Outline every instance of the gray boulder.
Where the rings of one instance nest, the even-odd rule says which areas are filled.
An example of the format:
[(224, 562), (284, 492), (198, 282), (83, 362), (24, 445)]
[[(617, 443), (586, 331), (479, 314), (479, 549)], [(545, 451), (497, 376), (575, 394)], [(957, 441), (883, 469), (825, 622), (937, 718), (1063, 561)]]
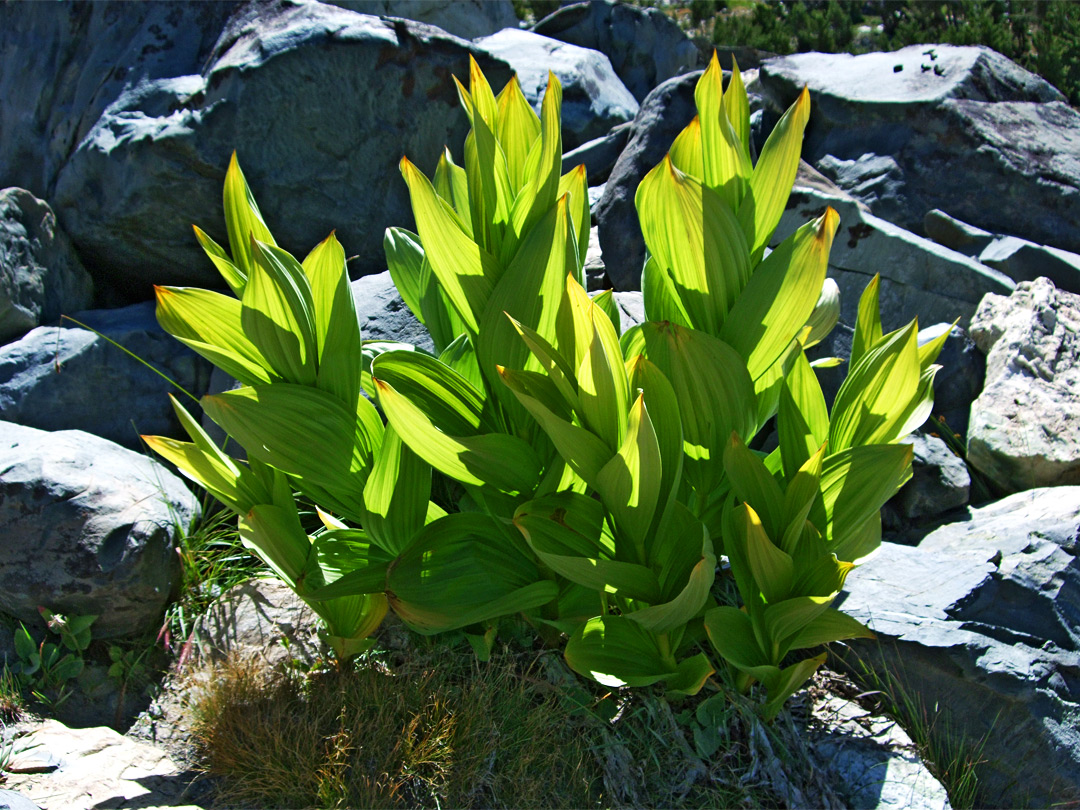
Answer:
[(840, 227), (830, 253), (829, 276), (835, 279), (841, 291), (841, 319), (847, 324), (855, 324), (859, 297), (874, 274), (881, 274), (881, 310), (885, 329), (890, 331), (917, 316), (924, 323), (950, 322), (958, 317), (965, 325), (986, 293), (1008, 294), (1014, 286), (1007, 276), (964, 255), (948, 249), (871, 214), (861, 205), (845, 194), (804, 186), (799, 178), (771, 243), (774, 247), (806, 222), (821, 215), (829, 205), (840, 214)]
[(257, 658), (271, 667), (297, 660), (311, 665), (324, 652), (318, 636), (319, 620), (312, 610), (285, 584), (277, 580), (251, 580), (229, 590), (216, 600), (196, 625), (197, 644), (201, 654), (213, 660), (223, 660), (231, 655), (242, 659)]
[(230, 15), (242, 4), (235, 2), (196, 3), (163, 1), (137, 4), (94, 3), (72, 4), (36, 3), (0, 3), (0, 133), (0, 186), (18, 186), (52, 202), (57, 175), (108, 106), (134, 87), (160, 79), (199, 73)]
[(979, 348), (988, 355), (985, 388), (972, 406), (968, 442), (968, 461), (1005, 493), (1036, 487), (1080, 483), (1080, 375), (1080, 296), (1057, 290), (1048, 279), (1039, 279), (1033, 282), (1021, 282), (1011, 296), (987, 295), (972, 321), (971, 334)]
[(81, 431), (46, 432), (5, 422), (0, 424), (0, 447), (4, 447), (0, 476), (0, 609), (26, 623), (40, 623), (39, 604), (61, 613), (100, 615), (92, 630), (96, 638), (105, 638), (138, 634), (154, 628), (179, 579), (179, 560), (176, 554), (177, 539), (200, 513), (198, 501), (178, 477), (148, 458)]
[(0, 348), (0, 419), (44, 430), (82, 430), (136, 450), (141, 446), (140, 434), (185, 437), (166, 394), (176, 394), (190, 410), (194, 404), (158, 374), (109, 342), (113, 341), (197, 397), (207, 392), (212, 365), (162, 330), (155, 318), (153, 301), (113, 310), (98, 310), (76, 313), (72, 317), (102, 334), (105, 338), (69, 322), (35, 328), (20, 339)]
[(507, 62), (517, 74), (523, 93), (539, 114), (550, 71), (557, 76), (562, 86), (562, 128), (564, 149), (572, 149), (605, 134), (615, 126), (632, 120), (638, 111), (639, 104), (619, 79), (607, 58), (600, 52), (568, 44), (531, 32), (514, 29), (506, 29), (474, 41), (476, 46)]
[(4, 789), (0, 789), (0, 810), (39, 810), (38, 805), (23, 795), (14, 791)]
[(0, 343), (16, 337), (42, 323), (55, 320), (63, 313), (85, 309), (91, 305), (93, 297), (93, 282), (74, 252), (66, 235), (57, 225), (54, 213), (47, 204), (24, 189), (10, 188), (0, 191)]
[(632, 121), (615, 126), (607, 133), (564, 153), (562, 165), (564, 174), (579, 165), (585, 165), (589, 186), (595, 186), (605, 182), (627, 143), (630, 133)]
[(940, 744), (963, 735), (971, 745), (985, 740), (979, 774), (981, 792), (1002, 806), (1046, 806), (1080, 799), (1080, 743), (1074, 723), (1080, 707), (1080, 630), (1080, 569), (1077, 564), (1077, 526), (1080, 522), (1080, 487), (1061, 487), (1023, 492), (980, 509), (969, 509), (966, 519), (911, 538), (917, 547), (885, 542), (878, 553), (848, 577), (839, 607), (875, 630), (878, 640), (850, 642), (852, 651), (882, 678), (901, 685), (908, 695), (917, 696), (923, 707), (948, 714), (931, 727)]
[(985, 378), (986, 364), (985, 356), (978, 348), (967, 331), (958, 326), (952, 326), (946, 323), (939, 323), (919, 331), (918, 340), (920, 346), (940, 336), (946, 330), (951, 332), (936, 362), (942, 366), (935, 381), (934, 413), (943, 417), (949, 429), (960, 436), (967, 436), (971, 405), (982, 391)]
[(519, 23), (511, 0), (329, 0), (334, 4), (365, 14), (404, 18), (433, 25), (458, 37), (471, 39), (494, 33), (505, 28), (516, 28)]
[(1056, 248), (1037, 244), (1013, 236), (999, 236), (984, 248), (979, 255), (979, 261), (1000, 270), (1015, 281), (1033, 281), (1040, 277), (1046, 277), (1060, 289), (1080, 294), (1080, 255)]
[(926, 520), (968, 504), (971, 482), (969, 473), (964, 461), (951, 451), (942, 439), (931, 434), (917, 433), (906, 439), (913, 446), (912, 477), (895, 497), (894, 503), (902, 517), (907, 520)]
[(429, 352), (433, 351), (434, 347), (427, 329), (418, 321), (399, 294), (387, 270), (379, 274), (358, 279), (351, 283), (351, 289), (360, 324), (362, 338), (366, 341), (383, 341), (408, 343)]
[(987, 48), (936, 46), (911, 46), (893, 53), (860, 55), (802, 54), (769, 60), (762, 66), (760, 80), (774, 117), (793, 101), (805, 83), (811, 89), (812, 109), (803, 156), (844, 188), (871, 206), (873, 213), (914, 232), (921, 227), (925, 213), (936, 207), (984, 229), (1012, 233), (1069, 250), (1080, 250), (1080, 224), (1065, 214), (1080, 201), (1080, 116), (1051, 85)]
[(927, 237), (944, 246), (968, 256), (976, 257), (996, 239), (994, 234), (961, 221), (938, 209), (933, 209), (924, 216), (923, 229)]
[(107, 107), (59, 169), (53, 198), (58, 214), (88, 267), (132, 296), (146, 297), (150, 283), (220, 285), (216, 272), (192, 237), (190, 226), (196, 222), (220, 242), (224, 241), (221, 189), (229, 154), (235, 149), (271, 230), (284, 247), (302, 255), (335, 228), (346, 249), (360, 257), (352, 266), (360, 276), (384, 268), (381, 243), (384, 227), (411, 223), (411, 207), (397, 164), (404, 153), (430, 174), (445, 143), (459, 155), (467, 127), (452, 77), (468, 77), (468, 56), (475, 56), (494, 86), (501, 87), (511, 76), (504, 63), (430, 25), (383, 19), (320, 3), (284, 1), (247, 8), (229, 22), (201, 73), (174, 74), (129, 88)]
[(614, 70), (639, 103), (659, 84), (679, 74), (696, 68), (700, 59), (698, 48), (672, 19), (656, 8), (643, 9), (610, 0), (593, 0), (565, 6), (539, 21), (531, 28), (536, 33), (603, 53), (608, 57)]

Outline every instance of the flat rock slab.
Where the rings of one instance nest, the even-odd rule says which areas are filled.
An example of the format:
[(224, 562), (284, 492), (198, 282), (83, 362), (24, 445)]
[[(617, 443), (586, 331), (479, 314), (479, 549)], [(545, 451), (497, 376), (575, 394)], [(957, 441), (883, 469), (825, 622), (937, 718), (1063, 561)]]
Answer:
[(197, 499), (181, 480), (153, 460), (81, 431), (47, 432), (0, 421), (0, 609), (33, 627), (40, 626), (39, 605), (64, 614), (100, 616), (92, 628), (95, 639), (131, 635), (155, 629), (180, 574), (176, 543), (180, 532), (188, 529), (200, 511)]
[(1010, 296), (989, 295), (982, 301), (972, 323), (972, 337), (988, 358), (985, 388), (972, 406), (968, 442), (968, 461), (1005, 493), (1033, 487), (1080, 483), (1080, 296), (1056, 289), (1048, 279), (1021, 283)]
[(987, 796), (999, 796), (1002, 806), (1043, 806), (1080, 799), (1080, 738), (1074, 722), (1080, 711), (1080, 568), (1076, 560), (1080, 535), (1080, 487), (1055, 487), (1022, 492), (985, 507), (968, 509), (966, 519), (906, 538), (913, 546), (884, 542), (879, 553), (850, 575), (839, 603), (841, 609), (872, 627), (879, 640), (851, 642), (851, 649), (884, 680), (891, 679), (930, 707), (949, 715), (938, 720), (937, 733), (963, 734), (971, 745), (985, 739), (980, 782)]
[(44, 809), (85, 810), (107, 807), (168, 807), (180, 810), (199, 810), (198, 806), (185, 801), (185, 792), (194, 777), (194, 773), (185, 773), (158, 747), (126, 737), (107, 727), (72, 729), (55, 720), (46, 720), (14, 740), (15, 753), (8, 777), (9, 786)]

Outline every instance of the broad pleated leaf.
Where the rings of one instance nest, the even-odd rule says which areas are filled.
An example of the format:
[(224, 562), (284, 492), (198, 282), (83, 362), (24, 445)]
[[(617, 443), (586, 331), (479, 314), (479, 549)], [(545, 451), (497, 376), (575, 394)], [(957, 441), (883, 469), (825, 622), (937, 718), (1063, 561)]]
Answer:
[(747, 164), (749, 164), (750, 124), (749, 100), (736, 59), (732, 56), (733, 65), (731, 78), (722, 100), (723, 111), (746, 157)]
[(516, 74), (514, 74), (496, 99), (498, 107), (496, 126), (496, 134), (505, 154), (509, 179), (512, 190), (516, 193), (529, 178), (525, 175), (525, 164), (533, 144), (540, 135), (541, 128), (540, 120), (523, 94)]
[(795, 357), (791, 369), (785, 378), (779, 401), (777, 425), (781, 452), (785, 474), (790, 479), (828, 437), (829, 419), (825, 400), (819, 382), (804, 353), (801, 349)]
[(302, 528), (295, 510), (267, 504), (261, 504), (255, 506), (238, 521), (239, 534), (244, 545), (253, 551), (283, 580), (294, 590), (301, 586), (311, 548), (309, 538)]
[(424, 315), (420, 306), (425, 284), (422, 275), (424, 252), (419, 236), (403, 228), (392, 227), (385, 230), (383, 245), (391, 278), (399, 295), (417, 319), (424, 324)]
[(476, 333), (479, 320), (499, 274), (498, 265), (494, 257), (485, 250), (464, 232), (456, 214), (436, 193), (428, 179), (407, 159), (403, 157), (400, 167), (407, 184), (420, 238), (432, 270), (453, 306), (471, 332)]
[(610, 289), (592, 295), (592, 300), (596, 305), (608, 318), (614, 328), (617, 335), (621, 333), (621, 318), (618, 303), (614, 297), (614, 291)]
[(562, 147), (561, 124), (562, 89), (560, 83), (553, 73), (549, 72), (548, 83), (541, 106), (541, 136), (539, 152), (534, 142), (532, 153), (536, 155), (534, 168), (532, 154), (527, 162), (526, 177), (531, 179), (521, 190), (514, 201), (511, 215), (514, 232), (520, 240), (538, 219), (544, 216), (557, 199), (562, 170)]
[(823, 612), (797, 632), (789, 641), (789, 650), (812, 648), (822, 644), (853, 638), (875, 638), (875, 634), (859, 621), (833, 608), (826, 608)]
[(735, 510), (736, 525), (745, 539), (747, 561), (756, 583), (767, 601), (772, 604), (788, 598), (794, 579), (794, 565), (791, 557), (776, 546), (767, 535), (759, 517), (749, 505), (744, 505)]
[(867, 520), (876, 517), (880, 520), (880, 508), (897, 490), (908, 477), (913, 450), (911, 446), (887, 444), (856, 447), (827, 457), (824, 463), (821, 480), (822, 495), (828, 520), (829, 551), (835, 553), (839, 559), (856, 562), (866, 554), (851, 555), (852, 549), (858, 547), (859, 531)]
[(360, 394), (361, 364), (357, 363), (357, 357), (362, 351), (361, 336), (345, 263), (345, 252), (332, 233), (305, 258), (302, 266), (310, 282), (314, 307), (314, 322), (319, 364), (317, 387), (335, 395), (347, 405), (355, 403)]
[(586, 168), (584, 164), (580, 164), (561, 177), (557, 193), (560, 198), (569, 194), (568, 208), (570, 220), (573, 224), (573, 230), (577, 248), (577, 268), (575, 275), (581, 284), (586, 283), (582, 275), (588, 247), (591, 222), (591, 214), (588, 195), (588, 188)]
[(489, 517), (476, 513), (457, 513), (441, 518), (422, 529), (413, 544), (400, 555), (389, 571), (387, 597), (396, 613), (414, 629), (423, 633), (441, 632), (539, 607), (558, 597), (558, 587), (554, 582), (541, 579), (534, 563), (518, 549)]
[(823, 653), (812, 658), (805, 659), (782, 670), (775, 678), (764, 681), (768, 689), (769, 699), (764, 708), (763, 716), (766, 721), (771, 721), (779, 712), (786, 700), (800, 688), (827, 659), (827, 654)]
[(448, 148), (445, 147), (437, 165), (433, 184), (437, 194), (445, 200), (454, 210), (458, 215), (463, 229), (471, 238), (473, 234), (472, 227), (471, 205), (469, 198), (468, 179), (465, 170), (455, 164)]
[(280, 383), (243, 388), (202, 398), (203, 409), (247, 450), (248, 455), (291, 475), (302, 490), (319, 493), (321, 504), (358, 521), (363, 514), (363, 487), (382, 438), (382, 425), (369, 402), (360, 400), (368, 411), (362, 416), (348, 409), (336, 398), (325, 392), (304, 386)]
[(831, 207), (821, 217), (802, 226), (760, 263), (734, 305), (719, 335), (745, 358), (750, 376), (756, 380), (779, 358), (813, 313), (825, 278), (831, 246), (839, 224), (839, 217)]
[(241, 169), (234, 150), (231, 157), (224, 184), (223, 198), (226, 226), (233, 262), (245, 277), (249, 277), (255, 262), (252, 246), (252, 239), (270, 245), (277, 245), (266, 225)]
[(247, 280), (247, 274), (234, 264), (225, 250), (207, 234), (197, 226), (193, 226), (194, 233), (200, 244), (236, 297), (241, 297)]
[(768, 243), (786, 207), (798, 168), (804, 130), (809, 119), (810, 109), (809, 92), (805, 87), (797, 101), (783, 115), (768, 138), (750, 178), (748, 190), (738, 209), (738, 218), (751, 252), (755, 258), (759, 257)]
[(802, 596), (789, 599), (767, 606), (764, 612), (764, 621), (767, 634), (774, 644), (780, 647), (781, 651), (786, 651), (786, 643), (827, 609), (835, 597), (835, 594), (827, 596)]
[(695, 100), (700, 120), (703, 154), (704, 173), (701, 179), (706, 186), (718, 193), (732, 212), (736, 211), (745, 193), (746, 181), (751, 175), (752, 169), (748, 153), (728, 120), (722, 94), (722, 72), (715, 51), (707, 68), (695, 87)]
[(733, 607), (724, 606), (715, 608), (706, 612), (704, 619), (705, 628), (712, 645), (723, 658), (740, 670), (749, 669), (767, 664), (767, 660), (756, 640), (750, 618), (745, 612)]
[(667, 321), (680, 326), (691, 327), (691, 318), (683, 303), (670, 271), (650, 256), (646, 261), (642, 273), (643, 303), (647, 320), (659, 322)]
[(641, 390), (656, 437), (661, 461), (661, 478), (656, 514), (658, 519), (665, 512), (671, 499), (675, 497), (681, 484), (684, 460), (681, 412), (678, 398), (672, 385), (656, 365), (640, 354), (626, 362), (631, 390)]
[(777, 536), (782, 530), (782, 521), (784, 513), (784, 493), (759, 456), (749, 450), (738, 435), (733, 432), (725, 449), (723, 462), (732, 490), (741, 501), (748, 504), (760, 518), (766, 533), (770, 536)]
[(383, 441), (364, 489), (365, 516), (364, 526), (381, 547), (394, 554), (401, 552), (425, 524), (431, 490), (431, 466), (422, 460), (402, 442), (393, 426), (389, 425), (385, 430)]
[(568, 640), (565, 651), (565, 658), (571, 669), (608, 687), (647, 686), (663, 680), (676, 674), (677, 669), (675, 661), (662, 655), (654, 635), (639, 624), (621, 616), (601, 616), (590, 619)]
[(216, 292), (194, 288), (155, 286), (157, 302), (156, 313), (157, 320), (164, 330), (244, 384), (251, 385), (281, 379), (271, 368), (265, 357), (245, 333), (241, 323), (241, 304), (239, 300)]
[(318, 353), (315, 331), (314, 306), (309, 283), (302, 267), (289, 253), (270, 245), (253, 242), (254, 261), (241, 302), (241, 323), (244, 330), (277, 373), (289, 382), (304, 385), (315, 385), (317, 375)]
[(879, 291), (880, 287), (880, 274), (875, 274), (864, 290), (860, 298), (849, 363), (852, 369), (869, 350), (880, 342), (883, 336), (880, 315)]
[(704, 175), (704, 168), (702, 146), (701, 126), (699, 117), (695, 116), (676, 138), (671, 147), (670, 152), (671, 159), (676, 168), (683, 172), (700, 180)]
[(696, 179), (679, 171), (666, 156), (642, 181), (638, 188), (635, 199), (644, 238), (651, 257), (667, 270), (694, 327), (714, 335), (718, 334), (731, 307), (750, 276), (750, 257), (745, 238), (730, 208), (719, 195)]

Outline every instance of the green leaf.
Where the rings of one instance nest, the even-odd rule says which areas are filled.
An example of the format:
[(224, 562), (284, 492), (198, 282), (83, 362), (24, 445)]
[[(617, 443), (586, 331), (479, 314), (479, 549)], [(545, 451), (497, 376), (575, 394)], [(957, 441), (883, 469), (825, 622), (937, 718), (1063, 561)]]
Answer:
[(233, 263), (224, 249), (214, 240), (197, 226), (193, 226), (194, 233), (200, 244), (236, 297), (241, 297), (247, 280), (247, 274)]
[(539, 118), (533, 110), (521, 90), (517, 76), (515, 73), (496, 98), (498, 109), (496, 120), (496, 134), (506, 156), (507, 168), (511, 189), (516, 193), (526, 182), (525, 166), (531, 146), (540, 136), (541, 127)]
[(760, 516), (766, 534), (776, 536), (782, 531), (784, 511), (784, 493), (759, 456), (747, 448), (737, 433), (732, 433), (722, 461), (733, 491), (740, 500), (752, 507), (754, 512)]
[(699, 653), (679, 663), (676, 674), (666, 679), (665, 684), (668, 691), (679, 695), (693, 696), (697, 694), (711, 675), (715, 672), (715, 668), (704, 653)]
[(857, 562), (870, 552), (862, 547), (860, 532), (867, 520), (874, 518), (880, 519), (880, 508), (899, 488), (907, 477), (913, 453), (912, 445), (889, 445), (855, 447), (825, 458), (821, 479), (822, 496), (828, 521), (827, 532), (829, 550), (842, 560)]
[(699, 179), (704, 178), (704, 162), (700, 119), (696, 114), (691, 121), (677, 136), (670, 149), (670, 157), (675, 167), (684, 173)]
[(791, 592), (795, 572), (792, 558), (776, 546), (767, 535), (757, 514), (749, 505), (745, 504), (734, 511), (736, 526), (745, 539), (747, 561), (756, 583), (768, 603), (773, 604), (788, 598)]
[(654, 635), (638, 623), (621, 616), (599, 616), (589, 620), (570, 637), (565, 648), (565, 658), (571, 669), (608, 687), (647, 686), (678, 674), (674, 659), (661, 653)]
[(738, 209), (745, 193), (746, 183), (752, 172), (748, 151), (728, 120), (722, 94), (722, 72), (715, 52), (695, 89), (695, 100), (701, 123), (704, 172), (702, 179), (706, 186), (718, 192), (732, 212)]
[(531, 501), (518, 508), (514, 516), (514, 523), (542, 562), (559, 575), (590, 589), (648, 602), (660, 601), (660, 588), (655, 574), (645, 566), (613, 559), (614, 549), (607, 545), (603, 531), (604, 510), (597, 500), (571, 492), (561, 492)]
[(860, 298), (854, 334), (849, 362), (849, 366), (853, 368), (865, 354), (882, 340), (883, 335), (880, 317), (879, 291), (880, 285), (880, 274), (875, 274), (864, 290)]
[(366, 413), (351, 411), (332, 395), (310, 387), (280, 383), (243, 388), (203, 398), (201, 402), (205, 411), (247, 450), (248, 455), (293, 476), (297, 485), (323, 505), (360, 522), (364, 513), (362, 492), (376, 452), (382, 440), (382, 425), (369, 402), (359, 400)]
[(731, 209), (715, 191), (675, 167), (668, 156), (641, 180), (635, 201), (644, 238), (651, 257), (669, 273), (678, 295), (695, 328), (717, 336), (732, 305), (750, 277), (750, 257), (745, 238)]
[(789, 649), (793, 650), (811, 648), (827, 643), (854, 638), (876, 638), (875, 634), (859, 621), (833, 608), (827, 609), (799, 630), (790, 640)]
[(766, 141), (749, 182), (749, 188), (738, 209), (738, 220), (744, 232), (751, 253), (755, 258), (760, 256), (768, 243), (784, 211), (797, 174), (803, 135), (810, 113), (810, 99), (808, 90), (804, 88), (797, 101), (785, 112)]
[(797, 689), (801, 687), (826, 660), (828, 654), (822, 653), (821, 655), (801, 661), (782, 670), (778, 676), (766, 683), (769, 695), (769, 699), (764, 708), (763, 714), (765, 721), (770, 721), (776, 717), (785, 702)]
[(308, 280), (301, 265), (288, 253), (270, 245), (253, 242), (254, 263), (241, 302), (241, 325), (278, 375), (289, 382), (304, 385), (314, 385), (316, 381), (318, 355), (315, 331), (314, 305)]
[(281, 379), (260, 351), (245, 333), (241, 321), (241, 302), (235, 298), (215, 292), (193, 288), (154, 286), (157, 302), (156, 317), (163, 329), (242, 383), (250, 385)]
[(302, 597), (308, 603), (372, 593), (381, 593), (385, 590), (387, 571), (394, 558), (392, 554), (372, 541), (364, 531), (353, 529), (324, 531), (314, 539), (308, 565), (318, 567), (323, 584), (317, 587), (306, 587), (299, 592)]
[(732, 56), (733, 65), (731, 78), (727, 89), (723, 96), (722, 105), (724, 115), (731, 127), (745, 155), (746, 165), (749, 165), (750, 155), (750, 121), (749, 100), (736, 59)]
[(766, 606), (764, 613), (764, 622), (767, 634), (773, 644), (779, 646), (781, 657), (786, 651), (785, 643), (822, 614), (835, 598), (835, 594), (827, 596), (799, 596)]
[(385, 230), (383, 245), (391, 278), (399, 294), (412, 313), (423, 324), (424, 316), (420, 304), (425, 286), (422, 271), (425, 254), (418, 235), (402, 228), (392, 227)]
[(727, 661), (740, 670), (744, 670), (766, 665), (768, 660), (758, 644), (753, 630), (750, 617), (743, 611), (733, 607), (722, 606), (705, 612), (704, 625), (710, 641), (719, 654)]
[(908, 326), (885, 337), (863, 355), (851, 369), (835, 398), (830, 422), (829, 447), (835, 453), (847, 448), (890, 440), (910, 416), (910, 403), (918, 397), (921, 376), (917, 343), (917, 322), (913, 321)]
[(434, 180), (434, 186), (439, 196), (450, 204), (459, 217), (462, 227), (468, 235), (472, 237), (472, 225), (471, 204), (469, 199), (468, 180), (466, 171), (455, 164), (448, 148), (444, 147), (436, 168)]
[(401, 552), (425, 524), (431, 490), (431, 466), (422, 460), (402, 442), (393, 426), (389, 425), (385, 430), (381, 447), (375, 458), (374, 466), (364, 488), (365, 517), (364, 526), (381, 547), (394, 554)]
[(234, 150), (231, 157), (224, 184), (223, 201), (227, 232), (234, 264), (246, 278), (250, 276), (256, 260), (252, 248), (252, 239), (270, 245), (276, 244), (262, 217), (253, 195), (241, 170)]
[(839, 217), (830, 206), (821, 217), (802, 226), (760, 263), (732, 308), (719, 336), (744, 357), (751, 377), (757, 380), (780, 357), (813, 313), (825, 278), (832, 242), (839, 224)]
[(362, 348), (361, 336), (345, 263), (345, 252), (332, 233), (305, 258), (302, 267), (310, 282), (314, 314), (314, 325), (318, 354), (319, 369), (316, 383), (318, 388), (333, 394), (349, 407), (358, 400), (361, 388), (360, 382), (361, 366), (355, 361)]
[(591, 213), (588, 196), (588, 189), (586, 168), (584, 164), (580, 164), (561, 177), (557, 193), (560, 198), (569, 194), (568, 206), (577, 248), (577, 264), (573, 271), (580, 284), (586, 284), (582, 274), (588, 248), (591, 222)]
[(311, 544), (299, 521), (296, 510), (267, 504), (261, 504), (254, 507), (238, 521), (239, 534), (244, 545), (255, 553), (287, 584), (295, 590), (302, 587), (303, 580)]
[(499, 268), (495, 258), (472, 239), (464, 230), (455, 212), (436, 193), (430, 182), (407, 158), (403, 158), (399, 166), (409, 188), (413, 211), (426, 256), (435, 275), (455, 310), (472, 333), (477, 332), (479, 320), (499, 274)]
[(642, 274), (643, 304), (648, 321), (661, 322), (666, 321), (689, 328), (691, 324), (691, 318), (685, 308), (672, 278), (671, 271), (660, 264), (651, 256), (646, 259)]
[(615, 330), (616, 334), (621, 334), (621, 317), (617, 301), (615, 300), (613, 290), (609, 289), (598, 293), (592, 296), (593, 301), (608, 318)]
[(441, 632), (540, 607), (558, 597), (558, 587), (553, 581), (541, 580), (534, 563), (513, 544), (507, 534), (485, 515), (474, 513), (456, 513), (439, 519), (422, 529), (413, 544), (400, 555), (389, 571), (387, 597), (396, 613), (414, 629), (423, 633)]
[(521, 190), (514, 201), (511, 216), (514, 232), (520, 240), (538, 219), (546, 214), (555, 203), (561, 179), (562, 163), (561, 113), (562, 99), (561, 82), (549, 71), (548, 83), (541, 106), (541, 136), (538, 153), (535, 142), (532, 150), (537, 156), (534, 170), (531, 154), (525, 174), (532, 179)]
[(790, 371), (784, 379), (779, 402), (777, 423), (780, 447), (786, 477), (790, 479), (827, 439), (829, 428), (829, 419), (824, 396), (816, 376), (808, 361), (804, 352), (800, 350), (796, 355)]
[(661, 479), (656, 513), (658, 517), (664, 514), (670, 501), (675, 498), (681, 483), (684, 462), (681, 414), (678, 398), (673, 387), (657, 366), (640, 354), (627, 360), (627, 366), (631, 390), (641, 390), (656, 437), (661, 461)]

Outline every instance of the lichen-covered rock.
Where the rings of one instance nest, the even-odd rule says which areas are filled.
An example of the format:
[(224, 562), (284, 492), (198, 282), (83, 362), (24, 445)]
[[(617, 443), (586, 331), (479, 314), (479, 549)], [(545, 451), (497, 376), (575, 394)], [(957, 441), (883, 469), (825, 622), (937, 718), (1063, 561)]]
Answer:
[(476, 46), (509, 63), (517, 75), (524, 95), (539, 114), (550, 71), (557, 76), (562, 87), (562, 129), (564, 149), (572, 149), (605, 134), (615, 126), (632, 120), (638, 111), (639, 104), (616, 75), (604, 54), (534, 33), (515, 29), (506, 29), (474, 41)]
[(40, 324), (58, 319), (62, 313), (71, 313), (90, 307), (93, 297), (93, 283), (75, 253), (66, 235), (58, 226), (53, 212), (47, 204), (24, 189), (8, 188), (0, 191), (0, 343), (20, 335)]
[(948, 714), (932, 728), (941, 743), (945, 733), (981, 744), (980, 789), (1004, 806), (1043, 806), (1080, 800), (1080, 742), (1074, 726), (1080, 707), (1080, 624), (1080, 567), (1077, 563), (1080, 487), (1054, 487), (1019, 493), (985, 507), (968, 509), (966, 518), (932, 530), (912, 530), (904, 545), (884, 541), (878, 553), (848, 576), (837, 607), (869, 625), (879, 638), (848, 642), (864, 664), (919, 698), (922, 705)]
[(532, 30), (539, 34), (603, 53), (608, 57), (616, 73), (639, 102), (644, 100), (651, 90), (666, 80), (698, 66), (699, 52), (697, 47), (674, 21), (657, 8), (640, 8), (611, 0), (592, 0), (564, 6), (536, 23)]
[(1080, 296), (1058, 290), (1047, 278), (1019, 284), (1010, 296), (988, 295), (980, 305), (971, 325), (972, 338), (987, 357), (986, 382), (982, 393), (972, 406), (968, 440), (968, 461), (1005, 493), (1037, 487), (1080, 483)]
[(40, 624), (39, 605), (64, 614), (98, 614), (92, 633), (99, 638), (135, 635), (155, 628), (179, 578), (178, 535), (189, 528), (200, 511), (197, 499), (175, 475), (149, 458), (82, 431), (48, 432), (0, 421), (0, 610), (28, 623)]
[(135, 450), (141, 447), (140, 434), (165, 435), (186, 438), (166, 394), (181, 396), (190, 410), (195, 405), (157, 373), (108, 341), (112, 340), (197, 397), (207, 392), (212, 365), (162, 330), (156, 320), (152, 301), (121, 308), (76, 313), (72, 316), (105, 337), (66, 321), (56, 326), (37, 327), (21, 338), (0, 348), (0, 419), (45, 430), (82, 430)]

